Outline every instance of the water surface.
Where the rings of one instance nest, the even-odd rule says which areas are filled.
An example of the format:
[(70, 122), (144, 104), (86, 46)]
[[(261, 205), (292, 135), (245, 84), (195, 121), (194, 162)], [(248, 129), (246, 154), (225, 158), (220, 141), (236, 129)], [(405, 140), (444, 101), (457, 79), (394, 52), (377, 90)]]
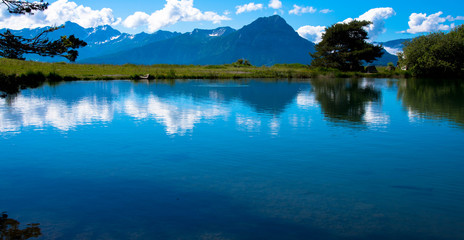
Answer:
[(23, 230), (30, 223), (39, 223), (42, 239), (464, 239), (464, 85), (460, 83), (388, 80), (331, 80), (291, 81), (200, 81), (148, 82), (112, 81), (74, 82), (24, 91), (19, 95), (0, 100), (0, 211), (7, 211), (8, 218), (17, 220)]

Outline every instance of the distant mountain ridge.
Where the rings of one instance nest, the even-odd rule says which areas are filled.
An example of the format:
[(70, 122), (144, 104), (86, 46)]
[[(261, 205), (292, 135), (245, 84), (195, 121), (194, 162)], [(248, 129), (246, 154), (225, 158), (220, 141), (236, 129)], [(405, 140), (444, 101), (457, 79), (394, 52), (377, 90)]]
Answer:
[[(276, 15), (268, 17), (262, 17), (238, 30), (227, 27), (222, 27), (210, 30), (202, 29), (195, 29), (191, 32), (182, 34), (177, 32), (160, 31), (150, 34), (146, 33), (132, 34), (123, 33), (107, 25), (94, 28), (84, 28), (75, 23), (66, 22), (65, 27), (49, 34), (49, 39), (56, 39), (63, 35), (73, 35), (89, 43), (86, 47), (79, 49), (78, 63), (115, 64), (184, 64), (211, 65), (231, 63), (242, 58), (248, 59), (253, 65), (260, 66), (265, 65), (269, 66), (279, 63), (293, 63), (310, 64), (311, 60), (309, 52), (314, 52), (315, 44), (303, 38), (280, 16)], [(13, 30), (14, 34), (29, 37), (34, 36), (45, 28)], [(32, 60), (54, 62), (67, 60), (61, 57), (51, 58), (28, 54), (27, 59)], [(376, 65), (385, 65), (389, 62), (397, 62), (397, 57), (386, 52), (383, 57), (375, 62)], [(6, 30), (1, 28), (0, 32)]]
[(404, 43), (413, 40), (411, 39), (395, 39), (397, 40), (393, 40), (385, 42), (376, 42), (376, 44), (378, 44), (382, 45), (385, 50), (389, 53), (395, 56), (397, 56), (397, 53), (402, 52), (403, 46), (404, 48)]
[(314, 46), (315, 44), (301, 37), (284, 19), (277, 15), (266, 17), (259, 18), (250, 24), (230, 35), (212, 40), (208, 45), (209, 49), (218, 49), (217, 51), (209, 53), (208, 55), (198, 59), (197, 64), (219, 64), (230, 63), (242, 58), (247, 59), (254, 65), (260, 66), (263, 65), (273, 65), (279, 63), (295, 63), (310, 64), (311, 60), (308, 52), (314, 52)]
[(406, 39), (398, 39), (385, 42), (379, 42), (377, 43), (388, 47), (402, 49), (404, 47), (404, 43), (413, 40), (410, 38)]
[[(130, 48), (142, 46), (151, 43), (168, 39), (181, 35), (180, 33), (176, 32), (160, 31), (150, 34), (144, 33), (144, 32), (134, 35), (126, 33), (122, 33), (108, 25), (95, 27), (96, 28), (84, 28), (77, 24), (72, 22), (66, 22), (62, 28), (48, 34), (47, 37), (52, 40), (55, 40), (64, 35), (74, 35), (88, 44), (86, 47), (78, 49), (79, 55), (77, 61), (81, 59), (104, 55), (124, 50)], [(40, 28), (16, 30), (10, 30), (13, 34), (30, 38), (34, 37), (39, 33), (48, 28), (48, 27)], [(66, 61), (66, 59), (61, 57), (41, 57), (37, 55), (29, 55), (25, 57), (29, 60), (44, 61), (49, 62)], [(6, 31), (6, 29), (0, 29), (0, 33)]]
[[(247, 59), (254, 65), (272, 65), (278, 63), (299, 63), (308, 64), (312, 61), (308, 53), (314, 50), (314, 43), (302, 38), (296, 33), (292, 27), (287, 24), (283, 18), (276, 15), (271, 17), (260, 18), (239, 30), (226, 29), (220, 28), (208, 31), (195, 29), (192, 33), (187, 33), (174, 38), (149, 44), (144, 46), (105, 56), (81, 60), (81, 62), (90, 63), (97, 63), (120, 64), (130, 63), (141, 64), (159, 64), (163, 63), (172, 64), (195, 64), (206, 65), (231, 63), (241, 58)], [(213, 34), (218, 32), (225, 32), (221, 35)]]

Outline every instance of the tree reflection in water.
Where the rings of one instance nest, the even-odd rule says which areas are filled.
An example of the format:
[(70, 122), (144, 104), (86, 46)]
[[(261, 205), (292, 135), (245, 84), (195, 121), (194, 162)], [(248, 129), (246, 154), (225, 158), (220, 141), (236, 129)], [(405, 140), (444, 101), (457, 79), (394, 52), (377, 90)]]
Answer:
[(464, 83), (462, 80), (458, 81), (450, 80), (441, 80), (435, 79), (431, 80), (419, 79), (408, 79), (408, 80), (400, 83), (398, 91), (398, 99), (401, 99), (403, 104), (411, 114), (434, 119), (448, 119), (458, 124), (459, 126), (464, 127)]
[(363, 117), (366, 112), (367, 103), (380, 101), (381, 96), (381, 92), (368, 84), (364, 84), (363, 80), (352, 80), (330, 79), (316, 79), (311, 81), (312, 87), (316, 99), (319, 103), (324, 114), (330, 121), (347, 121), (358, 124), (364, 124)]
[(8, 218), (7, 212), (3, 212), (0, 218), (0, 239), (5, 240), (20, 240), (32, 238), (36, 238), (42, 235), (41, 230), (38, 223), (28, 224), (25, 229), (19, 229), (20, 222), (14, 219)]

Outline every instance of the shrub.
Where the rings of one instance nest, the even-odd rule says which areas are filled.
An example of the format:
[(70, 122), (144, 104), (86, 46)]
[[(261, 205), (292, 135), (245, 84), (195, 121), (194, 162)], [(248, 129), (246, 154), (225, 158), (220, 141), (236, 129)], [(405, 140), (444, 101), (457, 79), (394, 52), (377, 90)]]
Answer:
[(410, 70), (415, 76), (463, 76), (464, 60), (464, 32), (464, 24), (455, 28), (447, 34), (439, 32), (415, 38), (411, 42), (406, 42), (402, 54), (399, 54), (399, 63), (402, 69)]
[(233, 65), (235, 67), (250, 66), (252, 66), (250, 62), (248, 61), (250, 60), (244, 59), (240, 59), (236, 61)]

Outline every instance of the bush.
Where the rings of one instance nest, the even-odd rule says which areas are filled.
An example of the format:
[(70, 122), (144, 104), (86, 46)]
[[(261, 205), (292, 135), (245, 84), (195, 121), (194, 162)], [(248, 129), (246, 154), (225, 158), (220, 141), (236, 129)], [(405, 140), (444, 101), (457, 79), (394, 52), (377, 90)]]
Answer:
[(250, 66), (252, 66), (250, 62), (248, 61), (250, 60), (244, 59), (240, 59), (236, 61), (233, 65), (235, 67)]
[(402, 69), (410, 70), (415, 76), (446, 76), (450, 77), (461, 76), (463, 75), (464, 62), (464, 25), (460, 25), (447, 34), (442, 32), (434, 33), (428, 35), (415, 38), (409, 42), (405, 42), (405, 46), (402, 54), (399, 54), (399, 63)]

